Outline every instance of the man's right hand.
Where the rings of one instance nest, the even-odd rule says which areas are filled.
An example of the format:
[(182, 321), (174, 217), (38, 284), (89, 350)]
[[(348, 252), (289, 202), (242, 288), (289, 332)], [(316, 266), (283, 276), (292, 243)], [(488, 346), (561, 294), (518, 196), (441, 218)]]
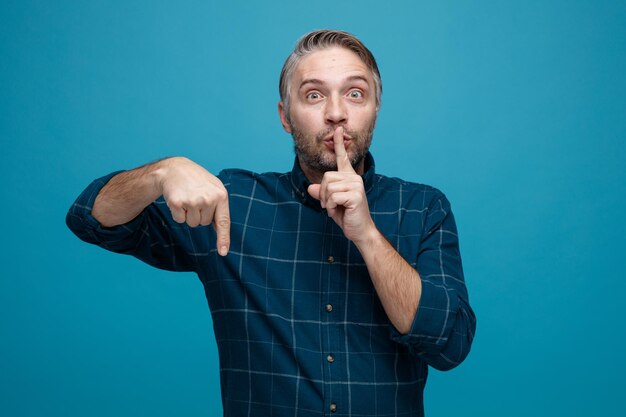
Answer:
[(227, 191), (223, 184), (218, 178), (196, 163), (184, 157), (174, 157), (162, 161), (157, 177), (160, 189), (174, 220), (179, 223), (186, 223), (191, 227), (213, 224), (217, 235), (217, 246), (219, 254), (223, 256), (227, 254), (230, 242), (230, 217)]
[(150, 204), (162, 195), (165, 200), (174, 220), (179, 223), (186, 223), (191, 227), (213, 224), (217, 237), (217, 249), (219, 254), (223, 256), (227, 254), (230, 243), (230, 217), (227, 191), (220, 180), (198, 164), (184, 157), (173, 157), (118, 174), (112, 178), (100, 191), (93, 205), (92, 214), (104, 227), (111, 227), (127, 223), (137, 216)]

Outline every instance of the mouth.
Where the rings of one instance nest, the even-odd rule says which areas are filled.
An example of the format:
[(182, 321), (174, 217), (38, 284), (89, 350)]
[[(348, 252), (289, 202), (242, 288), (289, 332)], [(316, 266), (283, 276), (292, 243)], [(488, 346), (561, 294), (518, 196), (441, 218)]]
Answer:
[[(323, 144), (330, 149), (334, 151), (334, 140), (333, 135), (330, 135), (330, 136), (324, 139), (323, 140)], [(351, 145), (352, 139), (344, 134), (343, 142), (346, 149)]]
[[(334, 152), (334, 146), (335, 148), (334, 141), (332, 138), (329, 140), (324, 140), (323, 142), (326, 147)], [(351, 143), (351, 140), (346, 138), (344, 138), (344, 146), (347, 150), (348, 149)]]

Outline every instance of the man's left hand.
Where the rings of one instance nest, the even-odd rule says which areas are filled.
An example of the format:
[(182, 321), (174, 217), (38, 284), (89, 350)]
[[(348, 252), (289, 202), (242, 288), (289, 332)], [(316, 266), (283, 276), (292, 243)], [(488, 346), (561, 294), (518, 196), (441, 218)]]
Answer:
[(320, 184), (313, 184), (309, 186), (308, 191), (311, 196), (320, 201), (322, 207), (326, 209), (329, 215), (342, 229), (346, 237), (356, 243), (363, 241), (377, 231), (370, 214), (362, 177), (355, 171), (350, 162), (349, 157), (345, 148), (343, 134), (345, 130), (341, 127), (337, 127), (334, 132), (333, 140), (337, 166), (337, 171), (330, 171), (325, 173)]

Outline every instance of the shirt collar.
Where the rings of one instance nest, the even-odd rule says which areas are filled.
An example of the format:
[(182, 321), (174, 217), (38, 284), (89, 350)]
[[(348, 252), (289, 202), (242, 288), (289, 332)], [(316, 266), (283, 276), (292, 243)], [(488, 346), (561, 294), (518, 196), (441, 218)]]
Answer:
[[(311, 183), (307, 178), (302, 170), (297, 155), (290, 175), (290, 180), (293, 188), (296, 194), (303, 204), (309, 205), (313, 207), (321, 209), (319, 201), (310, 196), (307, 191), (308, 187)], [(375, 164), (372, 155), (368, 152), (365, 157), (364, 164), (364, 173), (362, 176), (366, 193), (369, 193), (373, 186), (375, 174)]]

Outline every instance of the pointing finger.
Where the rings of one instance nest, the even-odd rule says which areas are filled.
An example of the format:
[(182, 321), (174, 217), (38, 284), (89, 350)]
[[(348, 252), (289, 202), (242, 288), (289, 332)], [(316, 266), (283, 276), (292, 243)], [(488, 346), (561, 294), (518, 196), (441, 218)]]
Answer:
[(333, 138), (334, 143), (334, 147), (337, 165), (337, 170), (340, 172), (355, 172), (349, 160), (349, 158), (345, 148), (344, 139), (344, 131), (343, 127), (339, 126), (335, 130)]
[(217, 247), (218, 253), (222, 256), (226, 256), (228, 252), (230, 244), (230, 213), (229, 211), (228, 198), (219, 202), (216, 207), (214, 217), (214, 226), (217, 236)]

